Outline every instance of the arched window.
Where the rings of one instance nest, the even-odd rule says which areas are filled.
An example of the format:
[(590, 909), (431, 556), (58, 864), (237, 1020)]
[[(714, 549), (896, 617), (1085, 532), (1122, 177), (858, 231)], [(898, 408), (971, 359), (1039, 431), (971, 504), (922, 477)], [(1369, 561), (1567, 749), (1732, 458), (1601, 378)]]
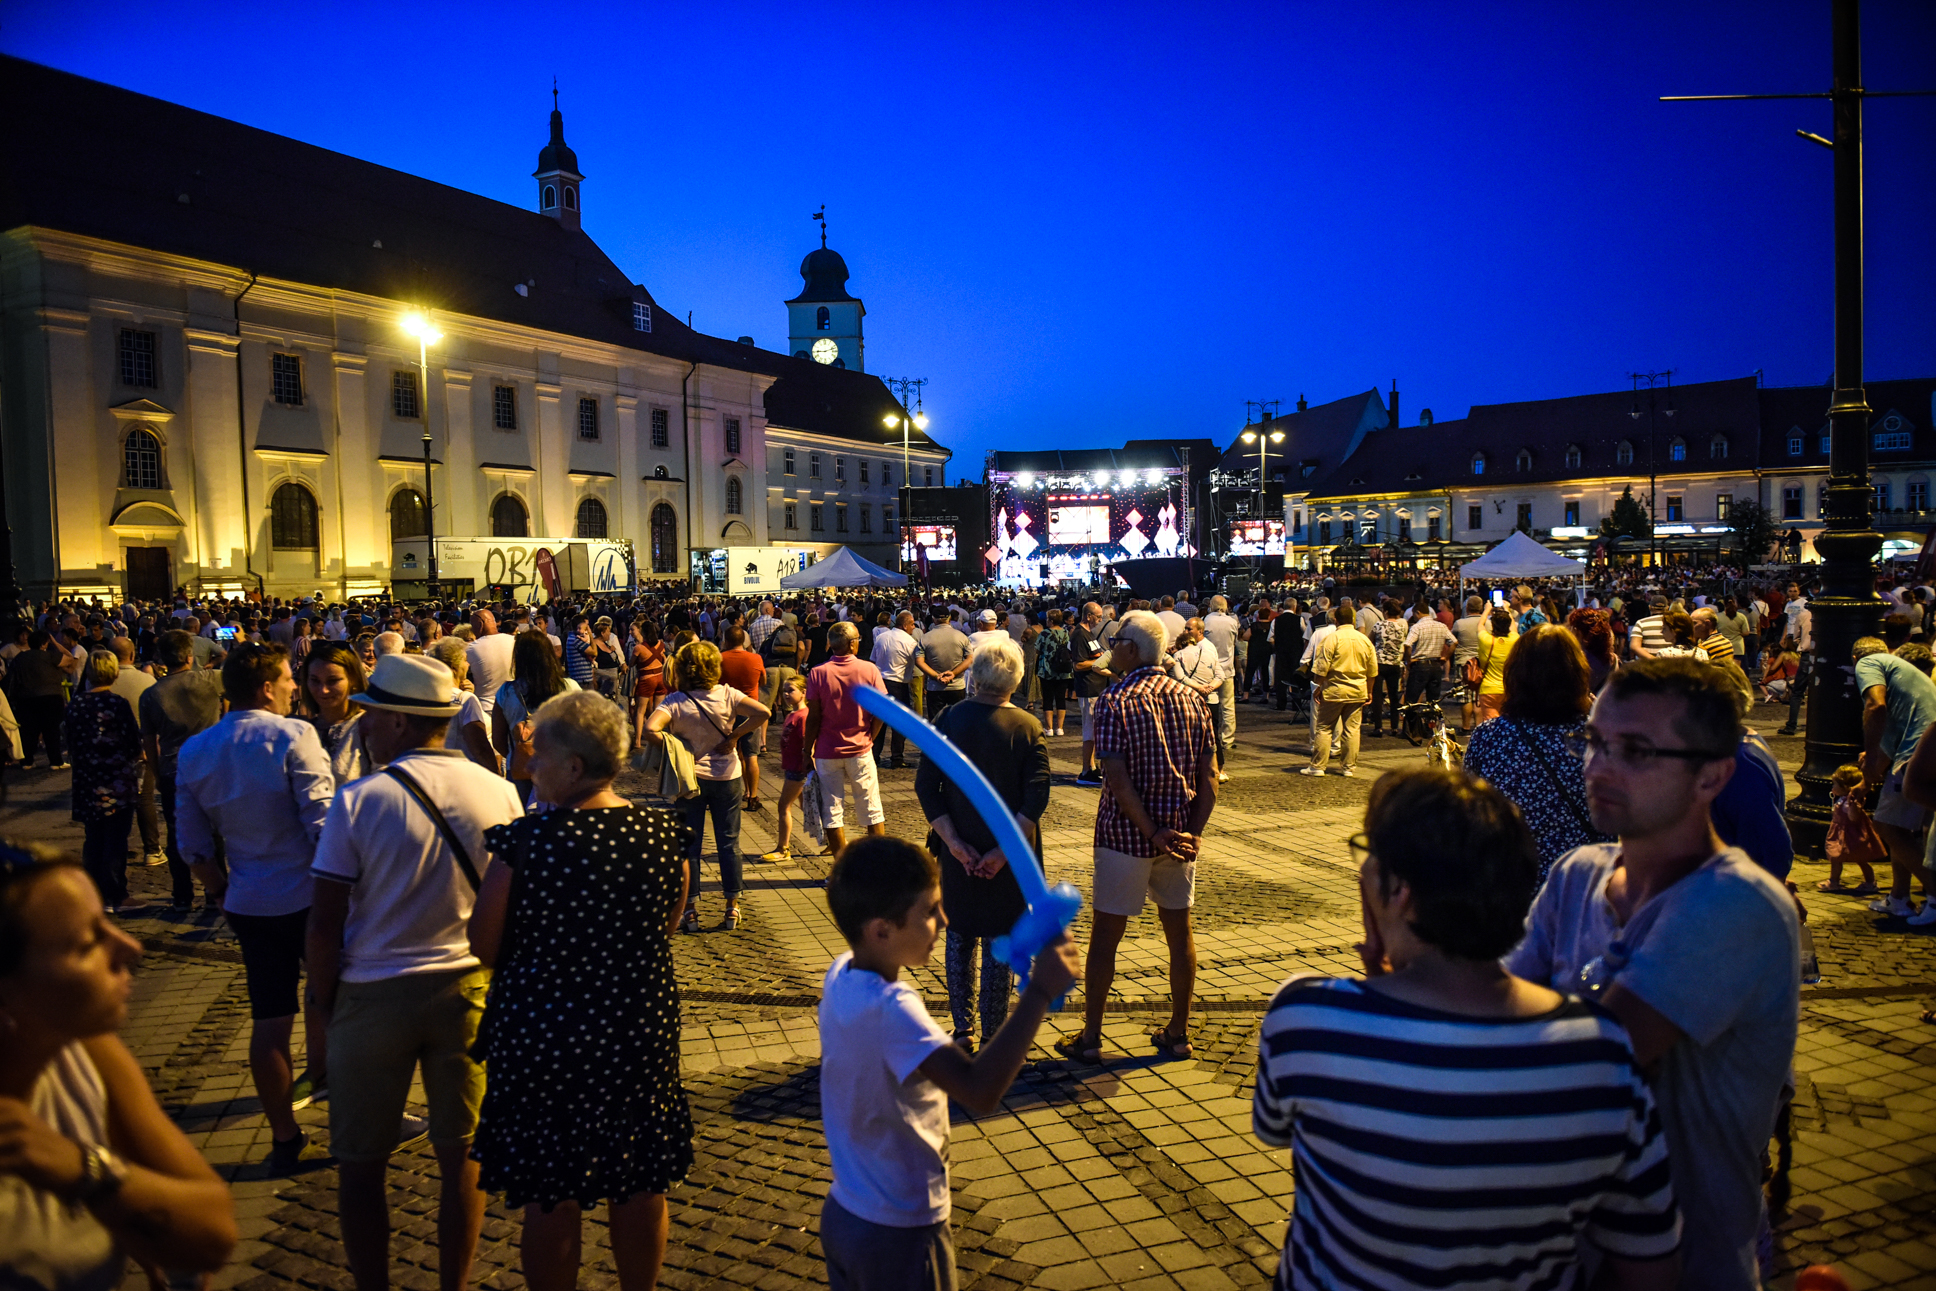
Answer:
[(272, 496), (271, 513), (271, 544), (274, 549), (313, 550), (319, 547), (317, 506), (313, 495), (303, 486), (292, 481), (283, 483)]
[(733, 515), (739, 515), (742, 511), (742, 489), (740, 479), (731, 476), (726, 482), (725, 505), (726, 514)]
[(1582, 450), (1578, 444), (1569, 444), (1565, 453), (1565, 464), (1568, 469), (1579, 469), (1582, 463)]
[(515, 495), (506, 493), (499, 496), (493, 504), (491, 510), (492, 535), (496, 537), (507, 537), (520, 538), (528, 536), (528, 514), (524, 505)]
[(1471, 470), (1473, 475), (1484, 475), (1486, 466), (1486, 461), (1484, 453), (1475, 453), (1471, 461)]
[(677, 543), (677, 516), (672, 506), (663, 502), (654, 506), (650, 516), (649, 527), (652, 571), (656, 573), (676, 573)]
[(1625, 466), (1633, 464), (1634, 450), (1632, 442), (1623, 440), (1619, 442), (1616, 451), (1616, 460), (1619, 465)]
[(580, 538), (603, 539), (608, 536), (608, 519), (606, 509), (601, 501), (594, 497), (586, 497), (579, 504), (576, 515), (576, 536)]
[(668, 468), (662, 464), (654, 467), (653, 479), (666, 479), (670, 478)]
[(816, 319), (816, 329), (822, 331), (829, 331), (831, 327), (831, 316), (830, 309), (824, 305), (817, 310)]
[(124, 445), (126, 487), (138, 489), (161, 489), (161, 459), (159, 442), (152, 433), (144, 429), (137, 428), (130, 431)]
[(1521, 473), (1529, 472), (1532, 467), (1532, 455), (1529, 449), (1523, 448), (1518, 451), (1515, 461), (1515, 470)]
[(1729, 443), (1726, 435), (1717, 433), (1710, 439), (1710, 458), (1717, 460), (1725, 460), (1728, 456)]
[(427, 535), (424, 500), (420, 492), (412, 487), (405, 487), (393, 495), (390, 504), (390, 528), (392, 541)]
[(564, 189), (564, 205), (566, 210), (577, 210), (577, 205), (574, 187), (567, 185)]
[(542, 208), (548, 210), (554, 207), (557, 201), (555, 186), (547, 184), (542, 187)]
[(1677, 437), (1670, 442), (1668, 449), (1668, 457), (1670, 461), (1680, 462), (1686, 460), (1687, 452), (1686, 441)]

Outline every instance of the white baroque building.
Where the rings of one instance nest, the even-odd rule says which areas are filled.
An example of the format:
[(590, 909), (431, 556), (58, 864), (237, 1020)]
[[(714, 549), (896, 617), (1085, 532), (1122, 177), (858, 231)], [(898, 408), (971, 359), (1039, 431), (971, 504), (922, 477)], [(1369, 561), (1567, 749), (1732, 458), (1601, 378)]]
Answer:
[[(0, 188), (0, 440), (13, 561), (29, 594), (163, 595), (175, 588), (341, 596), (377, 591), (392, 579), (392, 541), (424, 533), (425, 437), (437, 536), (629, 539), (641, 579), (685, 580), (712, 549), (785, 543), (826, 553), (843, 541), (883, 563), (895, 550), (901, 443), (882, 423), (901, 407), (860, 365), (860, 302), (845, 292), (845, 262), (825, 248), (810, 253), (789, 320), (813, 323), (837, 263), (838, 365), (692, 331), (620, 270), (582, 230), (585, 182), (555, 106), (528, 210), (17, 59), (0, 59), (5, 186)], [(916, 476), (943, 473), (949, 452), (921, 434), (910, 447)], [(415, 315), (441, 334), (422, 351), (406, 323)]]

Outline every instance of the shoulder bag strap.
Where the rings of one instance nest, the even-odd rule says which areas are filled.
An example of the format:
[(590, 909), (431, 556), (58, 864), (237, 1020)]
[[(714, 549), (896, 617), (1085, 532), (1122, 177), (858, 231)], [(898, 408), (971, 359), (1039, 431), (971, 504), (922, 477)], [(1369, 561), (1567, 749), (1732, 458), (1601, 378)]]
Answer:
[(384, 768), (384, 773), (395, 779), (424, 810), (445, 842), (452, 850), (464, 876), (475, 892), (481, 885), (478, 873), (467, 850), (441, 811), (412, 777), (393, 763)]
[(1589, 817), (1580, 806), (1566, 791), (1564, 785), (1546, 756), (1518, 722), (1513, 721), (1512, 729), (1542, 768), (1560, 797), (1566, 804), (1578, 823), (1591, 835), (1596, 834)]

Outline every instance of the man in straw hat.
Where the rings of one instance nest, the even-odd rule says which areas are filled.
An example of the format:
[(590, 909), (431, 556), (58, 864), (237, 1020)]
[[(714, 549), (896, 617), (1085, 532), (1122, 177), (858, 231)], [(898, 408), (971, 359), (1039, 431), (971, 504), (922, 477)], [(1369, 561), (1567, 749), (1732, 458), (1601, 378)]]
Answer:
[(484, 1089), (484, 1070), (469, 1058), (489, 976), (470, 949), (467, 927), (486, 863), (485, 830), (523, 814), (514, 787), (444, 744), (461, 699), (448, 666), (426, 654), (380, 656), (364, 693), (356, 695), (366, 744), (382, 770), (340, 788), (324, 825), (312, 872), (316, 882), (308, 934), (310, 1006), (329, 1017), (331, 1147), (340, 1163), (340, 1229), (350, 1269), (361, 1291), (388, 1286), (389, 1224), (385, 1177), (414, 1072), (420, 1066), (443, 1189), (439, 1222), (440, 1265), (445, 1285), (466, 1285), (485, 1206), (468, 1151)]

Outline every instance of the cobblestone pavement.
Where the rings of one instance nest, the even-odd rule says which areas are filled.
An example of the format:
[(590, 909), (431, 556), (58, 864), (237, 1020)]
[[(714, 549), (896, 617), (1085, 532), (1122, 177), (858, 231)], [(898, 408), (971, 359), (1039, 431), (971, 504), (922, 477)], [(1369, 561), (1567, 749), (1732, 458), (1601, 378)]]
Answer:
[[(1077, 1024), (1079, 996), (1051, 1024), (1000, 1113), (978, 1119), (956, 1110), (953, 1150), (956, 1241), (965, 1287), (1075, 1289), (1102, 1285), (1199, 1290), (1268, 1283), (1293, 1189), (1287, 1153), (1263, 1149), (1249, 1134), (1249, 1095), (1262, 1002), (1291, 971), (1354, 972), (1359, 931), (1354, 875), (1342, 840), (1356, 829), (1375, 774), (1422, 757), (1400, 740), (1366, 740), (1358, 779), (1301, 777), (1306, 729), (1261, 705), (1242, 705), (1239, 740), (1202, 855), (1195, 922), (1201, 963), (1192, 1061), (1159, 1062), (1142, 1038), (1167, 1010), (1166, 954), (1153, 913), (1131, 923), (1105, 1033), (1111, 1052), (1104, 1068), (1067, 1066), (1045, 1047)], [(823, 968), (842, 945), (820, 898), (827, 857), (799, 856), (783, 866), (749, 861), (743, 928), (675, 940), (684, 1001), (682, 1056), (697, 1127), (698, 1168), (672, 1198), (674, 1231), (665, 1285), (789, 1287), (825, 1283), (814, 1231), (831, 1171), (818, 1122), (815, 997)], [(1924, 997), (1936, 993), (1936, 942), (1868, 912), (1860, 900), (1814, 893), (1825, 866), (1802, 862), (1794, 875), (1807, 895), (1825, 980), (1804, 993), (1786, 1208), (1778, 1214), (1779, 1288), (1808, 1262), (1835, 1261), (1858, 1287), (1936, 1288), (1936, 1132), (1936, 1029), (1917, 1019)], [(148, 942), (127, 1035), (166, 1107), (234, 1186), (246, 1239), (217, 1286), (349, 1288), (337, 1238), (334, 1170), (272, 1180), (261, 1166), (269, 1142), (246, 1073), (246, 1003), (233, 939), (208, 916), (172, 919), (151, 908), (126, 920)], [(435, 1288), (435, 1161), (425, 1149), (399, 1155), (392, 1177), (397, 1281), (418, 1291)], [(1058, 783), (1043, 830), (1051, 875), (1088, 889), (1086, 860), (1097, 791), (1072, 785), (1080, 750), (1074, 735), (1050, 743)], [(66, 819), (67, 773), (33, 772), (12, 782), (0, 830), (79, 846), (79, 830)], [(475, 1276), (487, 1288), (518, 1288), (517, 1217), (492, 1206)], [(909, 770), (884, 773), (890, 830), (915, 839), (924, 835)], [(615, 1282), (601, 1216), (587, 1228), (586, 1285)], [(772, 808), (745, 818), (742, 848), (753, 858), (772, 846)], [(938, 1017), (947, 1018), (939, 959), (911, 977)], [(165, 870), (133, 870), (138, 898), (162, 895)], [(703, 910), (710, 923), (722, 912), (709, 860)], [(1802, 756), (1799, 739), (1773, 741), (1790, 772)], [(327, 1109), (309, 1108), (298, 1119), (326, 1135)], [(763, 788), (770, 804), (780, 781), (771, 755)], [(1768, 709), (1758, 726), (1771, 732), (1783, 714)]]

